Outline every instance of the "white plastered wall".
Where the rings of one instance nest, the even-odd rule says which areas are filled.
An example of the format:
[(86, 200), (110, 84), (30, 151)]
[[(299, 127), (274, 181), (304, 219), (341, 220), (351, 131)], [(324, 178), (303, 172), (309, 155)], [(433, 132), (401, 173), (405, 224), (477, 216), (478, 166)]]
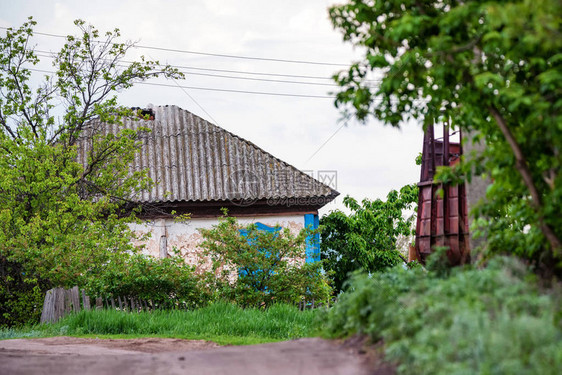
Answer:
[[(141, 224), (131, 224), (131, 228), (140, 236), (150, 234), (149, 238), (143, 241), (136, 241), (134, 244), (140, 246), (144, 244), (143, 253), (157, 257), (162, 257), (172, 253), (174, 248), (178, 250), (190, 265), (197, 265), (200, 263), (202, 250), (199, 245), (204, 240), (198, 230), (200, 228), (209, 229), (218, 223), (218, 218), (196, 218), (183, 222), (177, 222), (172, 219), (157, 219), (146, 221)], [(304, 215), (267, 216), (239, 218), (240, 224), (248, 224), (258, 222), (272, 227), (278, 225), (284, 228), (288, 228), (296, 235), (304, 226)]]

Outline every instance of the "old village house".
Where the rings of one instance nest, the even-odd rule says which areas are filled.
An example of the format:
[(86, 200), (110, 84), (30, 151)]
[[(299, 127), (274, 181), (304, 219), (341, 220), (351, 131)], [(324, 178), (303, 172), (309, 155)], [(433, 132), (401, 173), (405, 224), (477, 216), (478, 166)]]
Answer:
[[(151, 233), (150, 237), (144, 244), (146, 253), (155, 256), (166, 257), (174, 247), (181, 252), (189, 263), (195, 264), (198, 260), (199, 245), (202, 240), (197, 228), (209, 228), (217, 223), (223, 207), (228, 209), (229, 215), (238, 217), (242, 223), (257, 223), (258, 227), (267, 230), (278, 224), (295, 232), (305, 227), (318, 228), (318, 209), (333, 200), (340, 193), (266, 152), (254, 144), (177, 106), (148, 106), (143, 112), (150, 120), (126, 119), (123, 126), (130, 129), (145, 127), (151, 130), (142, 135), (142, 146), (136, 157), (132, 170), (148, 170), (149, 175), (155, 183), (151, 191), (143, 191), (132, 199), (145, 207), (141, 216), (143, 224), (133, 224), (133, 229), (139, 233)], [(308, 245), (306, 257), (307, 261), (319, 260), (318, 246)], [(98, 123), (94, 128), (105, 134), (117, 132), (117, 126)], [(87, 142), (82, 142), (78, 156), (81, 163), (87, 164)], [(191, 219), (183, 222), (173, 220), (171, 212), (191, 214)]]

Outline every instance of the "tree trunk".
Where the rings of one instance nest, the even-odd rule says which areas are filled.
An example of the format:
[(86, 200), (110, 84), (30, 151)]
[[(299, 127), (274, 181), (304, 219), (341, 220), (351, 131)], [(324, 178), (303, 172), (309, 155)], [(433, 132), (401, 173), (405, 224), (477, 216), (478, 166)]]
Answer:
[(516, 161), (516, 167), (522, 177), (524, 183), (529, 190), (531, 197), (531, 205), (537, 213), (539, 217), (539, 227), (549, 243), (554, 254), (558, 256), (561, 256), (562, 243), (551, 227), (545, 222), (542, 212), (542, 200), (538, 190), (533, 180), (532, 175), (527, 162), (519, 145), (507, 125), (505, 120), (496, 107), (490, 105), (489, 110), (496, 121), (502, 133), (513, 151)]

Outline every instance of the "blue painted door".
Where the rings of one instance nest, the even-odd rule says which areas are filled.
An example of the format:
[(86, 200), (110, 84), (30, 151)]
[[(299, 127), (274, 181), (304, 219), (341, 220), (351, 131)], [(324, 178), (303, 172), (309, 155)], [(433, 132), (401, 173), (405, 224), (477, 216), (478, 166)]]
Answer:
[[(320, 259), (320, 248), (319, 250), (320, 234), (318, 233), (307, 238), (306, 255), (306, 262), (309, 263), (321, 260)], [(304, 214), (304, 224), (306, 228), (314, 230), (318, 229), (319, 225), (319, 218), (317, 214)]]

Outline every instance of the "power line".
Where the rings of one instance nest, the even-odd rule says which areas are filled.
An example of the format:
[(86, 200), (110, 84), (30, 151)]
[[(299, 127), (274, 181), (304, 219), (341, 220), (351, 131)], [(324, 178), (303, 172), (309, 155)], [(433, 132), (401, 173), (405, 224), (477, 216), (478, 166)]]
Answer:
[[(297, 81), (293, 81), (273, 79), (258, 78), (246, 77), (241, 77), (233, 76), (218, 74), (202, 73), (198, 73), (182, 71), (184, 74), (188, 75), (209, 76), (207, 77), (221, 78), (234, 79), (255, 81), (279, 83), (296, 84), (310, 85), (321, 86), (338, 87), (338, 85), (334, 83), (323, 83), (313, 82)], [(53, 58), (53, 56), (41, 52), (36, 54), (41, 57)], [(129, 63), (131, 62), (123, 61), (125, 63)]]
[[(216, 72), (229, 73), (252, 75), (263, 76), (283, 77), (290, 78), (295, 78), (314, 79), (334, 81), (332, 77), (305, 75), (284, 74), (280, 73), (260, 72), (256, 72), (236, 70), (220, 69), (206, 68), (191, 66), (180, 65), (166, 64), (171, 67), (181, 69), (185, 69)], [(35, 52), (42, 53), (44, 57), (53, 58), (51, 51), (35, 50)], [(369, 80), (365, 80), (366, 82), (375, 83), (381, 82), (381, 79), (373, 79)], [(124, 63), (132, 63), (132, 61), (120, 60)]]
[[(263, 61), (299, 64), (301, 64), (331, 66), (343, 66), (348, 67), (350, 64), (322, 62), (318, 61), (296, 60), (286, 59), (270, 58), (250, 56), (236, 55), (204, 52), (171, 48), (159, 47), (143, 45), (133, 45), (132, 48), (155, 50), (172, 52), (197, 55), (227, 58), (242, 59), (246, 60)], [(61, 38), (67, 38), (64, 35), (33, 31), (33, 34)], [(0, 27), (0, 29), (9, 29), (6, 27)]]
[[(216, 125), (220, 126), (218, 122), (213, 117), (194, 97), (188, 93), (186, 89), (182, 88), (180, 84), (178, 83), (176, 79), (172, 78), (173, 81), (185, 94), (187, 96), (213, 121), (215, 125)], [(153, 59), (152, 56), (148, 56), (152, 59)]]
[[(135, 84), (146, 85), (177, 88), (176, 87), (187, 89), (210, 91), (227, 92), (262, 95), (277, 96), (292, 97), (311, 98), (334, 99), (338, 96), (335, 95), (314, 95), (302, 94), (280, 93), (273, 92), (255, 91), (243, 90), (229, 89), (211, 88), (207, 87), (185, 86), (175, 86), (170, 84), (156, 83), (142, 82), (138, 82)], [(51, 74), (55, 74), (55, 72), (51, 71), (33, 68), (27, 68), (31, 71), (46, 73)], [(415, 99), (411, 102), (417, 104), (424, 103), (427, 101), (424, 99)], [(372, 102), (382, 102), (382, 99), (373, 99)], [(395, 100), (394, 104), (398, 102)]]
[(187, 66), (181, 66), (169, 65), (176, 68), (191, 69), (196, 70), (211, 71), (233, 73), (253, 75), (270, 76), (293, 78), (318, 79), (327, 80), (334, 80), (330, 77), (326, 77), (305, 75), (299, 75), (285, 74), (275, 73), (255, 72), (232, 70), (216, 69), (195, 67)]
[[(293, 94), (289, 93), (267, 92), (261, 91), (237, 90), (233, 89), (225, 89), (204, 87), (175, 85), (159, 83), (139, 82), (135, 84), (156, 86), (167, 87), (197, 90), (211, 91), (226, 92), (236, 93), (251, 94), (262, 95), (277, 96), (292, 97), (311, 98), (332, 99), (336, 96), (322, 95)], [(30, 71), (40, 72), (43, 73), (53, 74), (56, 72), (39, 69), (29, 68)]]
[[(190, 66), (178, 65), (166, 64), (171, 67), (175, 68), (217, 72), (229, 73), (242, 74), (264, 76), (284, 77), (291, 78), (317, 79), (326, 80), (333, 80), (333, 78), (320, 76), (302, 75), (285, 74), (277, 73), (259, 72), (255, 72), (235, 70), (205, 68)], [(35, 50), (35, 52), (43, 53), (45, 57), (53, 58), (51, 51)], [(125, 63), (132, 63), (132, 61), (122, 60)], [(376, 82), (381, 80), (369, 80), (372, 82)]]
[(338, 129), (319, 146), (316, 150), (305, 162), (305, 164), (309, 162), (327, 143), (347, 124), (345, 123), (343, 123)]
[(140, 82), (136, 84), (169, 87), (178, 87), (187, 89), (200, 90), (210, 91), (229, 92), (235, 93), (254, 94), (262, 95), (279, 96), (291, 97), (312, 98), (332, 99), (337, 96), (321, 95), (311, 95), (301, 94), (281, 93), (271, 92), (255, 91), (243, 90), (227, 89), (211, 88), (191, 86), (176, 86), (168, 84), (156, 83)]
[(181, 87), (177, 81), (177, 80), (172, 78), (174, 82), (186, 95), (187, 96), (211, 119), (214, 123), (214, 124), (219, 125), (218, 123), (213, 117), (199, 102), (195, 100), (195, 98), (188, 93), (185, 89)]
[[(330, 99), (334, 99), (338, 96), (334, 95), (314, 95), (302, 94), (280, 93), (271, 92), (255, 91), (243, 90), (227, 89), (213, 88), (190, 86), (175, 86), (170, 84), (156, 83), (143, 82), (139, 82), (135, 84), (168, 87), (176, 88), (174, 87), (189, 89), (210, 91), (229, 92), (236, 93), (253, 94), (264, 95), (277, 96), (294, 97), (311, 98)], [(417, 104), (425, 103), (427, 101), (423, 99), (415, 99), (411, 102)], [(372, 99), (373, 103), (376, 102), (382, 102), (382, 99)], [(399, 103), (396, 99), (393, 104)]]
[(201, 73), (185, 72), (181, 72), (188, 75), (208, 76), (211, 77), (221, 78), (234, 79), (249, 80), (253, 81), (270, 82), (280, 83), (297, 84), (311, 85), (322, 86), (327, 86), (334, 87), (338, 84), (322, 83), (312, 82), (296, 81), (292, 81), (272, 79), (257, 78), (247, 77), (240, 77), (224, 75), (217, 74)]
[(347, 67), (350, 64), (332, 63), (313, 61), (298, 60), (280, 59), (273, 58), (253, 57), (249, 56), (233, 55), (213, 53), (175, 49), (158, 47), (146, 46), (141, 45), (137, 45), (133, 47), (135, 48), (148, 49), (165, 51), (200, 55), (226, 58), (230, 58), (250, 60), (264, 61), (277, 62), (299, 64), (317, 65), (332, 66), (343, 66)]

